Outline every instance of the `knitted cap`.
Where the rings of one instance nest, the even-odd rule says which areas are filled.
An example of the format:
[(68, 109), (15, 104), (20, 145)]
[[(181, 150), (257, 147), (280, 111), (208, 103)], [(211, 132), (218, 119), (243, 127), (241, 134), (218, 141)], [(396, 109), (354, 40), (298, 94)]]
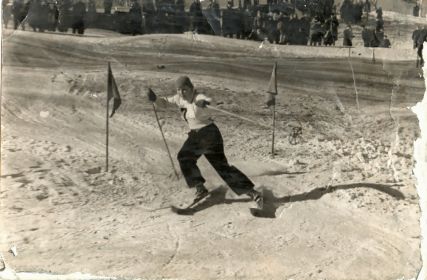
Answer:
[(193, 88), (193, 85), (189, 77), (187, 76), (182, 76), (177, 79), (175, 84), (177, 89), (181, 89), (185, 86), (187, 86), (191, 88)]

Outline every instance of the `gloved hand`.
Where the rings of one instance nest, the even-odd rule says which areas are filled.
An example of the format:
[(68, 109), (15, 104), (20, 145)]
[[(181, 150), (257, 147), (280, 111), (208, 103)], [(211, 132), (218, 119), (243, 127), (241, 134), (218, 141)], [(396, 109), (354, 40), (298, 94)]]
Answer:
[(195, 102), (196, 106), (204, 108), (208, 105), (210, 105), (210, 102), (206, 100), (199, 100)]
[(149, 100), (149, 101), (154, 102), (155, 102), (157, 98), (155, 93), (153, 92), (151, 88), (148, 88), (147, 91), (147, 96)]

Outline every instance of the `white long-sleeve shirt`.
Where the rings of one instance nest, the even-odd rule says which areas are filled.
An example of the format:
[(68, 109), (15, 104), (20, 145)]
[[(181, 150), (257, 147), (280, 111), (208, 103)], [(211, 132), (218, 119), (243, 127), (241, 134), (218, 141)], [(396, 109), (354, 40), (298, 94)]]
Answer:
[(200, 100), (204, 100), (210, 103), (212, 99), (202, 94), (195, 92), (195, 95), (191, 103), (183, 98), (178, 94), (168, 97), (158, 97), (155, 103), (157, 107), (167, 107), (168, 104), (176, 104), (180, 108), (182, 117), (188, 123), (190, 130), (196, 130), (211, 124), (213, 123), (211, 112), (208, 108), (203, 108), (196, 105), (195, 103)]

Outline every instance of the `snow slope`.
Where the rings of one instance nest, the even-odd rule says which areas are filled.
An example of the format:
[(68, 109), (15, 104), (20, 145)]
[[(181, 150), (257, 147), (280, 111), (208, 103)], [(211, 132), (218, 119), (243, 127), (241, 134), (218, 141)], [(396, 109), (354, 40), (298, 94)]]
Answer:
[[(420, 265), (419, 206), (412, 173), (412, 145), (419, 133), (417, 119), (408, 108), (420, 100), (424, 91), (424, 84), (411, 59), (415, 54), (407, 49), (381, 50), (375, 64), (371, 60), (371, 50), (354, 48), (349, 61), (347, 49), (280, 46), (261, 46), (257, 43), (206, 36), (176, 35), (152, 35), (136, 37), (109, 36), (92, 29), (86, 37), (20, 31), (4, 35), (2, 81), (2, 127), (1, 194), (2, 209), (0, 251), (6, 252), (12, 244), (16, 244), (20, 253), (17, 257), (7, 256), (8, 262), (17, 271), (51, 272), (64, 274), (76, 272), (123, 277), (198, 279), (393, 279), (415, 277)], [(271, 131), (263, 126), (218, 113), (215, 119), (224, 136), (226, 152), (231, 163), (246, 173), (265, 194), (269, 218), (254, 218), (249, 214), (250, 200), (232, 194), (204, 159), (200, 159), (202, 172), (208, 180), (207, 187), (214, 193), (194, 216), (176, 216), (167, 207), (192, 200), (192, 191), (186, 188), (183, 179), (175, 180), (151, 107), (144, 95), (144, 89), (150, 85), (159, 96), (173, 94), (173, 81), (182, 73), (190, 76), (198, 90), (224, 103), (219, 107), (268, 126), (271, 122), (271, 113), (262, 103), (274, 60), (278, 62), (279, 95), (277, 108), (276, 157), (270, 158)], [(107, 60), (111, 63), (124, 103), (110, 122), (110, 170), (105, 173), (105, 105)], [(186, 136), (186, 127), (177, 110), (169, 109), (158, 112), (173, 155), (177, 153)], [(293, 126), (303, 127), (302, 142), (292, 146), (287, 139)]]

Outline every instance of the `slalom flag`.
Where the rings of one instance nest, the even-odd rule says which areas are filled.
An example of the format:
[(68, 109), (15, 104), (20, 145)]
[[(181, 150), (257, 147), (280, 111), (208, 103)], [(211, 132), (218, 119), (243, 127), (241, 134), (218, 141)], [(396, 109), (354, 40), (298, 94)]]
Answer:
[(108, 63), (108, 101), (106, 102), (110, 102), (111, 99), (114, 98), (113, 103), (113, 107), (112, 112), (110, 116), (110, 118), (112, 117), (121, 104), (121, 99), (118, 88), (111, 70), (110, 63)]
[(275, 62), (273, 68), (273, 69), (268, 87), (266, 99), (266, 103), (268, 107), (275, 105), (275, 97), (277, 94), (277, 62)]

